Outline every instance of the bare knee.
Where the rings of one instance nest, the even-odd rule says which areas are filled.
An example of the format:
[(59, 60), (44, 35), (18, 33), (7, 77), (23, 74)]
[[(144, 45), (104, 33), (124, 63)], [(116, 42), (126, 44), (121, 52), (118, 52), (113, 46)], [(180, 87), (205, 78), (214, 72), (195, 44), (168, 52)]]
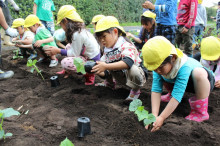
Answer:
[(206, 80), (208, 80), (208, 75), (207, 71), (203, 68), (195, 68), (192, 73), (193, 79), (197, 81)]

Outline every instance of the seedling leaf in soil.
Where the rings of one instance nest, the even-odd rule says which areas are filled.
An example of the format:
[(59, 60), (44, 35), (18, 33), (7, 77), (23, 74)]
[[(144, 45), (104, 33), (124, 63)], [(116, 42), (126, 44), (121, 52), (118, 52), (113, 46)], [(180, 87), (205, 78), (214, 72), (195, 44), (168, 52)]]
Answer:
[(41, 72), (36, 65), (37, 61), (36, 59), (32, 61), (30, 58), (27, 62), (27, 67), (31, 67), (31, 68), (30, 72), (33, 73), (35, 69), (36, 70), (38, 75), (39, 73), (44, 82), (44, 78), (42, 74), (41, 73)]
[(74, 58), (74, 65), (76, 66), (77, 72), (77, 73), (81, 72), (82, 74), (86, 74), (84, 66), (84, 62), (83, 59), (82, 59), (78, 57)]
[(129, 111), (130, 111), (134, 112), (137, 116), (139, 121), (145, 120), (144, 121), (144, 126), (149, 125), (156, 121), (156, 119), (154, 115), (153, 114), (149, 114), (147, 110), (144, 109), (144, 106), (142, 106), (142, 101), (140, 99), (136, 99), (132, 101), (129, 106)]
[(23, 56), (19, 56), (19, 49), (12, 51), (16, 54), (13, 56), (13, 60), (20, 58), (21, 58), (22, 60)]
[(9, 137), (13, 135), (12, 133), (6, 133), (5, 135), (5, 131), (3, 129), (3, 124), (4, 118), (10, 117), (14, 115), (20, 115), (20, 113), (12, 108), (6, 108), (8, 109), (0, 110), (0, 121), (1, 119), (0, 128), (0, 139), (4, 139), (2, 138), (6, 139), (4, 138)]
[(67, 138), (61, 142), (60, 146), (74, 146), (74, 144)]

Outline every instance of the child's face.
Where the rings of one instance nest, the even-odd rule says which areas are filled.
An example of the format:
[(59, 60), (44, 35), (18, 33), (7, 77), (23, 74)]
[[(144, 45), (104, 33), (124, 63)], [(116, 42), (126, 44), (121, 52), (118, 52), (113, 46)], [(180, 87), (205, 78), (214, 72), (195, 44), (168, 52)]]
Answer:
[(66, 31), (66, 25), (68, 20), (67, 20), (65, 18), (60, 22), (60, 26), (64, 29), (62, 30)]
[(19, 35), (23, 35), (24, 31), (24, 28), (20, 26), (21, 27), (18, 27), (16, 28), (19, 34)]
[(153, 26), (153, 24), (149, 22), (147, 25), (143, 25), (143, 28), (147, 30), (149, 32), (150, 32)]
[(161, 65), (155, 70), (154, 71), (161, 75), (166, 75), (170, 72), (172, 68), (172, 64), (171, 63), (168, 63)]
[(115, 29), (110, 33), (106, 32), (104, 32), (99, 38), (100, 43), (105, 47), (109, 48), (113, 48), (116, 42), (117, 42), (118, 36), (118, 31), (119, 30)]
[(36, 31), (39, 26), (40, 25), (36, 24), (34, 25), (29, 27), (30, 31), (34, 33), (36, 33)]

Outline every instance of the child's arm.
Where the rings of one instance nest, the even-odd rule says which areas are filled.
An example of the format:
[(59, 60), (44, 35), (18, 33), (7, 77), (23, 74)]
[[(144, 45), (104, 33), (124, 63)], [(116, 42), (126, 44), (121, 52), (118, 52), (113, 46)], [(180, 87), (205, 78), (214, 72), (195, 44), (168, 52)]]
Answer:
[(160, 105), (161, 99), (161, 93), (153, 92), (151, 94), (151, 99), (152, 109), (152, 113), (156, 118), (159, 114)]
[(25, 39), (20, 41), (22, 44), (27, 45), (32, 44), (33, 39), (31, 38), (26, 37), (28, 38)]
[(36, 15), (37, 7), (36, 3), (34, 3), (33, 10), (33, 14)]
[(16, 44), (15, 46), (17, 47), (26, 48), (31, 48), (32, 50), (32, 44), (24, 45), (20, 45)]
[[(186, 23), (184, 28), (189, 29), (191, 28), (193, 22), (195, 21), (197, 13), (196, 14), (197, 10), (197, 0), (191, 0), (190, 9), (188, 22)], [(182, 33), (184, 33), (183, 31)]]
[(60, 41), (56, 41), (56, 43), (60, 48), (65, 49), (66, 49), (66, 46), (61, 43)]
[(52, 36), (46, 39), (36, 41), (34, 45), (36, 47), (40, 47), (42, 44), (47, 43), (54, 41), (54, 38)]

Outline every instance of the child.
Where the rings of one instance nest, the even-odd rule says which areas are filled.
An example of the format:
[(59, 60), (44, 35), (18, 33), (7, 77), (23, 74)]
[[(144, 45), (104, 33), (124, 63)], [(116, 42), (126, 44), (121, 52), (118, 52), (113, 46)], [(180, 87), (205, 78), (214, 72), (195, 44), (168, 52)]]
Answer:
[(125, 39), (126, 34), (123, 28), (119, 24), (118, 20), (112, 16), (107, 16), (97, 22), (95, 34), (99, 40), (102, 45), (105, 46), (103, 55), (101, 61), (97, 61), (97, 65), (92, 68), (92, 72), (106, 79), (103, 85), (115, 88), (115, 83), (113, 80), (113, 76), (116, 81), (128, 86), (131, 88), (130, 93), (126, 100), (133, 100), (138, 98), (140, 94), (140, 89), (146, 81), (144, 72), (140, 66), (141, 59), (139, 58), (139, 54), (137, 50), (134, 45), (133, 45)]
[(53, 35), (55, 30), (54, 25), (53, 19), (53, 15), (52, 11), (55, 11), (55, 8), (53, 0), (34, 0), (33, 13), (35, 15), (39, 18), (42, 23), (51, 33)]
[[(54, 55), (59, 53), (62, 55), (67, 56), (69, 57), (64, 58), (61, 62), (62, 67), (64, 68), (66, 73), (69, 74), (75, 71), (75, 67), (73, 63), (73, 57), (77, 57), (82, 56), (87, 59), (90, 60), (96, 61), (100, 60), (100, 47), (97, 42), (94, 36), (88, 31), (85, 28), (83, 21), (77, 12), (76, 12), (74, 7), (69, 5), (64, 5), (59, 9), (57, 17), (57, 24), (60, 24), (66, 34), (66, 39), (68, 44), (69, 43), (70, 44), (70, 48), (66, 50), (57, 48), (58, 47), (51, 47), (48, 49), (46, 49), (46, 53), (49, 55)], [(90, 74), (88, 73), (84, 76), (86, 80), (84, 85), (90, 85), (94, 84), (95, 76), (94, 74)]]
[[(154, 122), (152, 132), (159, 130), (163, 123), (166, 118), (171, 115), (183, 98), (184, 92), (188, 91), (196, 94), (189, 99), (191, 110), (190, 114), (185, 119), (201, 122), (209, 119), (208, 108), (208, 97), (214, 86), (215, 79), (213, 73), (209, 70), (203, 67), (199, 62), (192, 58), (188, 57), (181, 50), (177, 49), (165, 38), (161, 36), (157, 36), (147, 41), (142, 50), (143, 55), (144, 65), (147, 69), (153, 71), (153, 80), (151, 97), (152, 107), (152, 112), (156, 118), (156, 122)], [(169, 98), (169, 102), (165, 108), (159, 116), (159, 113), (161, 97), (161, 94), (163, 90), (163, 84), (170, 89), (171, 94)], [(145, 127), (148, 128), (148, 126)]]
[(131, 33), (127, 33), (127, 36), (131, 38), (136, 42), (135, 45), (139, 48), (137, 49), (141, 50), (143, 46), (147, 41), (149, 39), (155, 36), (155, 32), (156, 22), (155, 17), (156, 19), (156, 14), (150, 11), (146, 11), (142, 14), (141, 18), (141, 22), (142, 28), (138, 36), (139, 37), (136, 37), (132, 34)]
[(106, 16), (103, 15), (97, 15), (93, 17), (91, 24), (93, 24), (94, 29), (96, 29), (96, 25), (98, 21), (104, 17)]
[(67, 45), (66, 40), (65, 31), (63, 29), (60, 29), (56, 30), (53, 36), (58, 47), (63, 48), (61, 49), (66, 49), (66, 45)]
[(20, 51), (22, 56), (26, 56), (26, 51), (30, 52), (31, 54), (28, 59), (33, 59), (37, 57), (37, 55), (33, 49), (32, 44), (32, 43), (34, 39), (34, 33), (30, 32), (32, 31), (27, 30), (27, 28), (24, 28), (24, 19), (20, 18), (13, 20), (12, 28), (18, 29), (16, 30), (19, 32), (19, 36), (16, 38), (12, 39), (12, 41), (16, 42), (16, 46), (20, 48)]
[[(25, 20), (25, 24), (24, 27), (29, 28), (31, 32), (33, 32), (35, 35), (34, 42), (33, 40), (34, 48), (35, 46), (37, 52), (40, 57), (38, 61), (39, 62), (43, 61), (47, 57), (44, 52), (43, 50), (46, 45), (52, 46), (56, 47), (56, 45), (52, 36), (51, 35), (51, 34), (41, 23), (39, 19), (36, 15), (30, 14), (32, 15), (28, 15)], [(49, 57), (51, 59), (49, 67), (53, 67), (57, 66), (58, 62), (55, 55), (53, 55)]]
[(211, 37), (204, 38), (201, 43), (201, 59), (200, 61), (202, 65), (209, 69), (213, 71), (215, 75), (215, 86), (216, 88), (220, 88), (220, 39), (216, 38), (217, 37), (209, 36)]
[(195, 27), (195, 21), (197, 12), (197, 8), (198, 0), (180, 0), (180, 2), (178, 8), (178, 12), (176, 20), (177, 20), (178, 27), (176, 33), (175, 44), (176, 42), (177, 46), (184, 50), (184, 53), (190, 57), (192, 57), (193, 53), (192, 43), (193, 41), (193, 34), (195, 30), (194, 25)]

